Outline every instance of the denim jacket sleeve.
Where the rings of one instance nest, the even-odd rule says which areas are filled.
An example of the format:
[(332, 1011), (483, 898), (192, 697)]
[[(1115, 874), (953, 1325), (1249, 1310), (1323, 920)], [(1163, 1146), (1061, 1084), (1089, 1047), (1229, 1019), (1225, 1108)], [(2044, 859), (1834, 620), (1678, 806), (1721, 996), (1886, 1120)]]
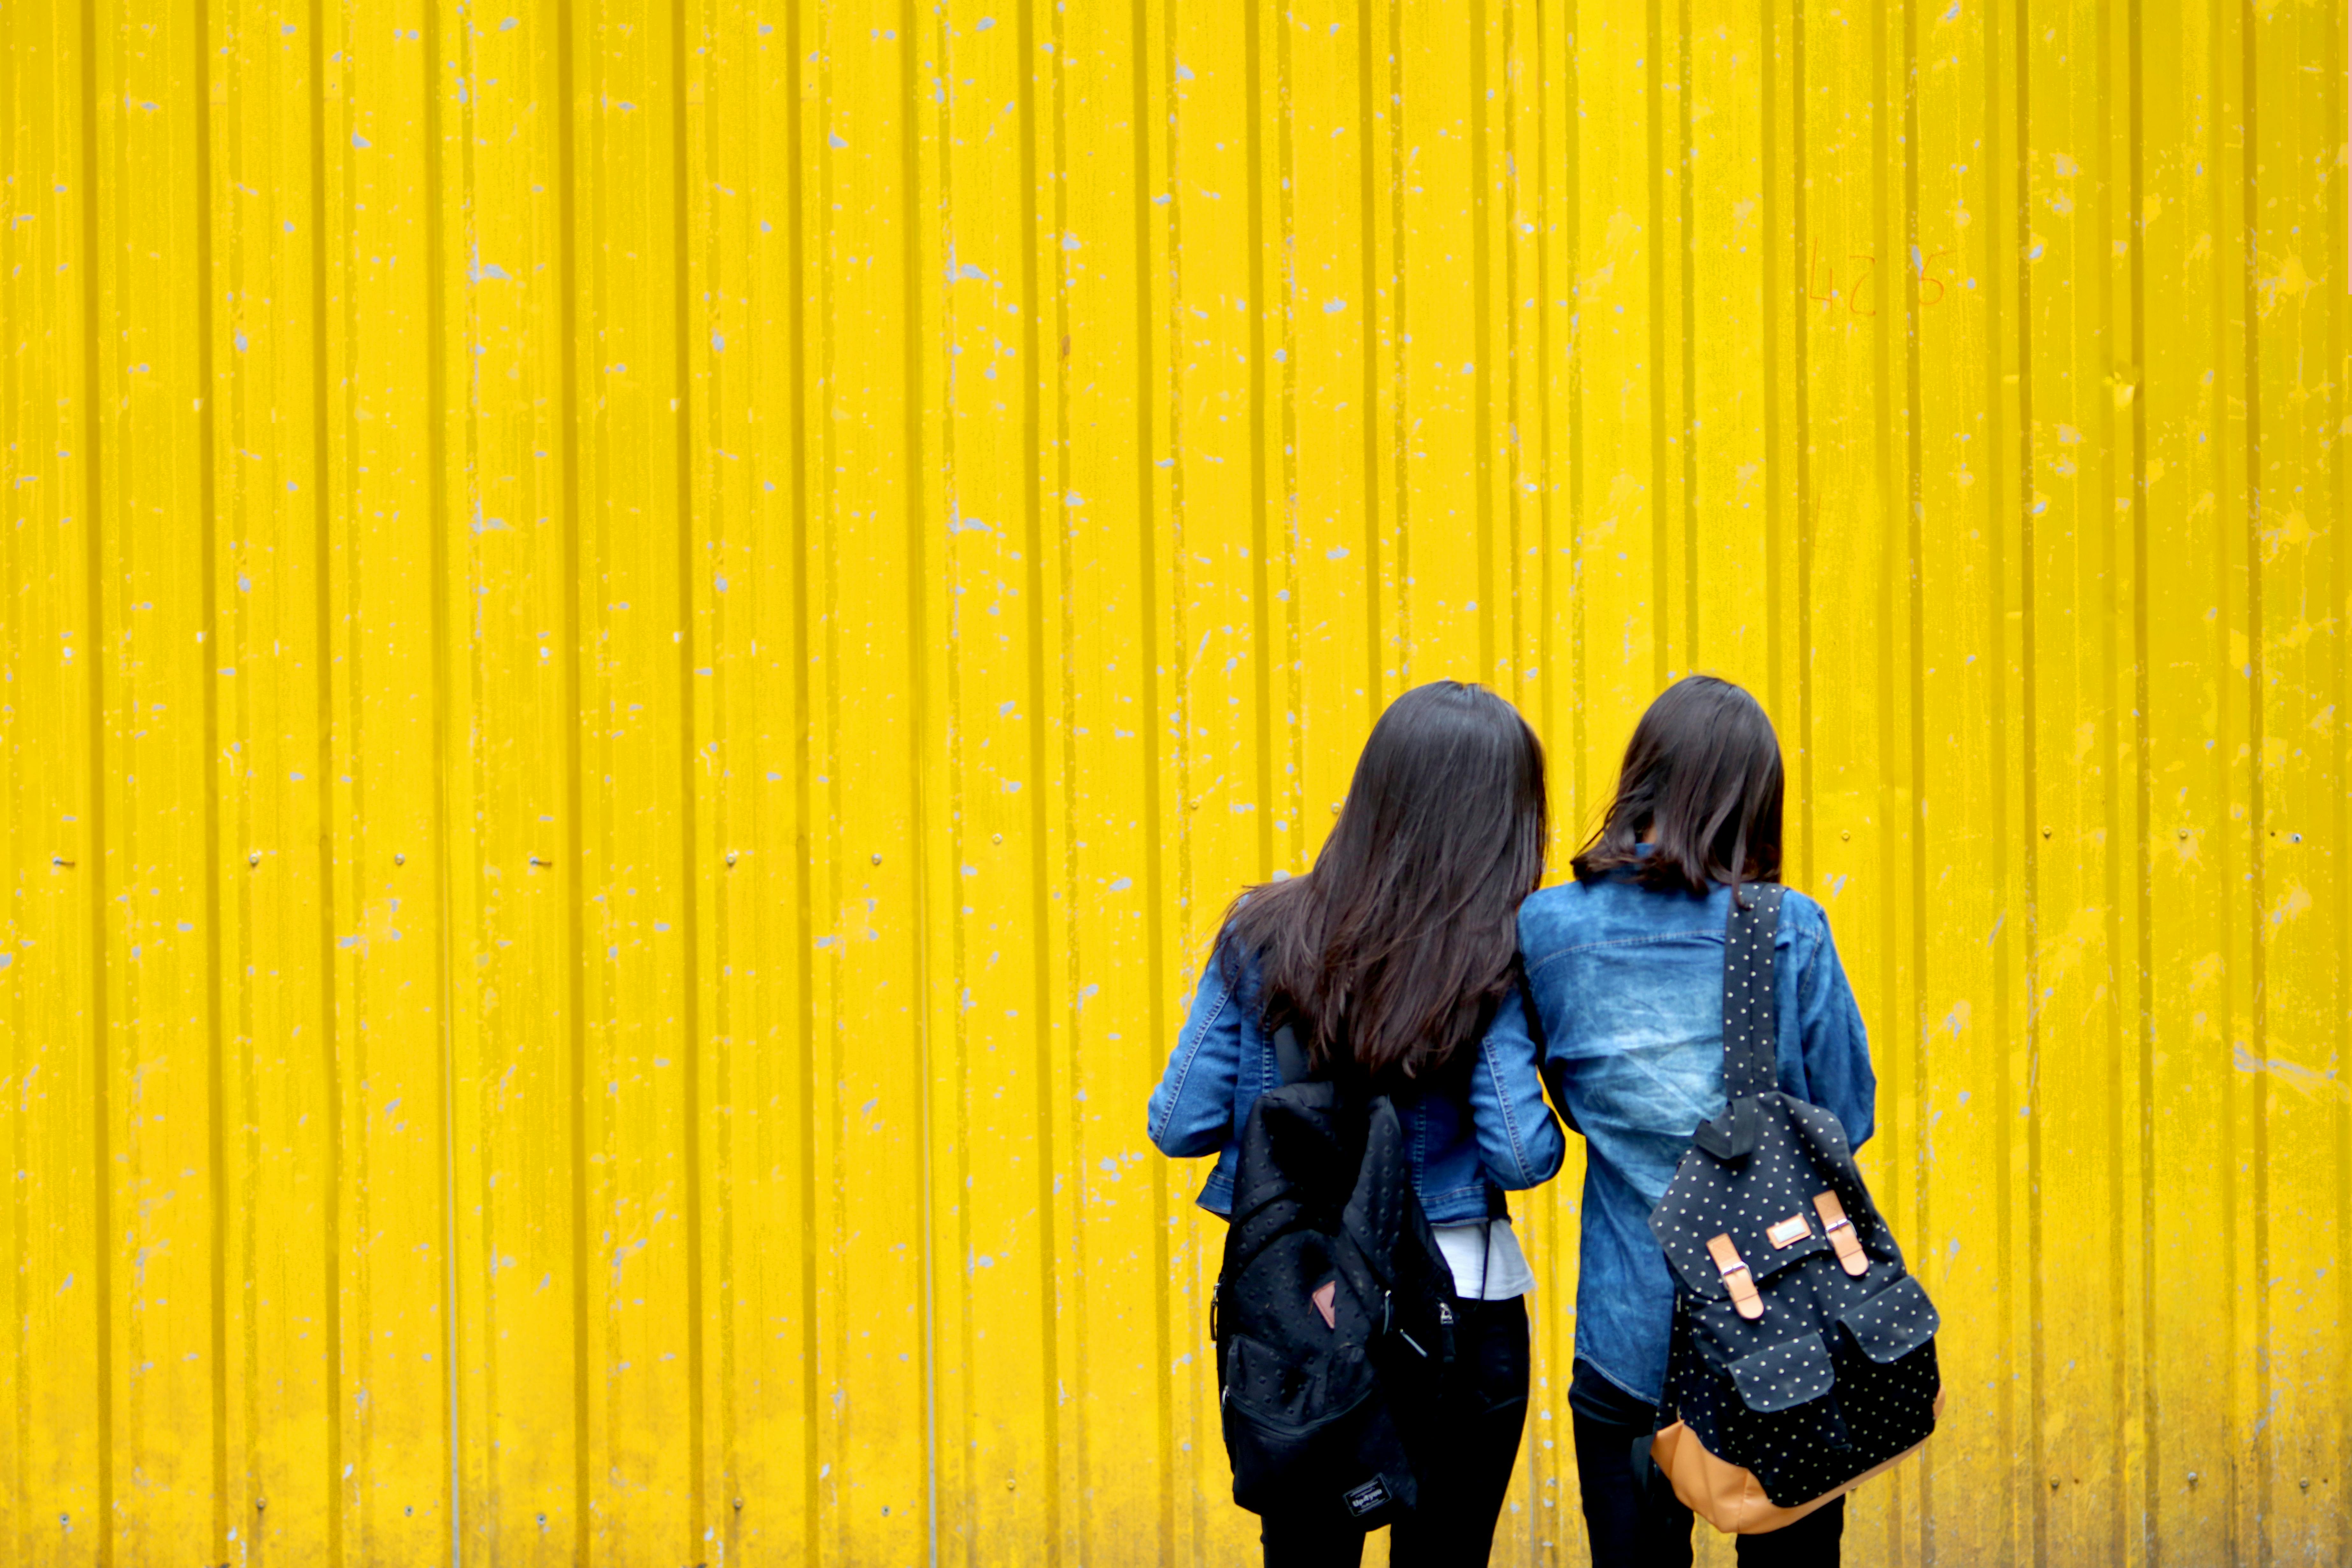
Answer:
[(1526, 1013), (1524, 991), (1515, 984), (1498, 1005), (1495, 1018), (1479, 1045), (1469, 1089), (1469, 1102), (1482, 1161), (1492, 1180), (1506, 1189), (1529, 1189), (1556, 1175), (1565, 1157), (1565, 1137), (1545, 1098), (1538, 1049)]
[(1818, 935), (1798, 974), (1797, 1003), (1806, 1093), (1805, 1098), (1834, 1114), (1846, 1131), (1851, 1148), (1858, 1150), (1874, 1131), (1875, 1078), (1869, 1056), (1864, 1026), (1832, 939), (1825, 916), (1817, 911), (1811, 924), (1818, 925)]
[(1236, 999), (1217, 952), (1213, 952), (1163, 1075), (1148, 1103), (1148, 1134), (1154, 1145), (1170, 1157), (1185, 1158), (1218, 1153), (1232, 1140), (1234, 1108), (1243, 1051), (1247, 1008)]

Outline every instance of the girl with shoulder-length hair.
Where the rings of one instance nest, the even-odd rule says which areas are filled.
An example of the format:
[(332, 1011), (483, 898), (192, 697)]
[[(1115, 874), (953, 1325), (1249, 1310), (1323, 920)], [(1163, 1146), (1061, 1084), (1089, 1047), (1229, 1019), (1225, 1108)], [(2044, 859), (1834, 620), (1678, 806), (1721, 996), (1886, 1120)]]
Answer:
[[(1771, 723), (1751, 694), (1727, 680), (1693, 675), (1661, 693), (1637, 724), (1601, 826), (1572, 861), (1577, 879), (1526, 900), (1517, 921), (1530, 996), (1545, 1032), (1547, 1078), (1562, 1110), (1587, 1141), (1574, 1360), (1570, 1398), (1584, 1514), (1595, 1568), (1690, 1563), (1692, 1515), (1645, 1459), (1664, 1384), (1675, 1292), (1669, 1264), (1647, 1224), (1700, 1123), (1724, 1112), (1723, 992), (1727, 918), (1740, 884), (1780, 880), (1784, 782), (1780, 752)], [(1874, 1082), (1861, 1020), (1819, 903), (1792, 889), (1785, 893), (1775, 939), (1778, 1088), (1835, 1114), (1857, 1149), (1873, 1131)], [(1839, 1560), (1843, 1499), (1776, 1532), (1738, 1537), (1741, 1563), (1832, 1565)]]
[[(1407, 691), (1381, 716), (1361, 754), (1339, 817), (1309, 872), (1248, 890), (1230, 909), (1149, 1113), (1149, 1136), (1167, 1154), (1218, 1157), (1198, 1201), (1220, 1216), (1231, 1215), (1240, 1140), (1257, 1098), (1282, 1082), (1274, 1037), (1286, 1025), (1316, 1070), (1391, 1096), (1403, 1124), (1411, 1180), (1461, 1300), (1449, 1387), (1434, 1442), (1444, 1473), (1421, 1477), (1419, 1503), (1394, 1525), (1391, 1558), (1399, 1564), (1485, 1563), (1524, 1426), (1529, 1371), (1526, 1295), (1535, 1281), (1510, 1228), (1501, 1190), (1532, 1187), (1557, 1173), (1565, 1138), (1544, 1100), (1538, 1053), (1517, 984), (1517, 909), (1542, 876), (1546, 826), (1543, 756), (1536, 737), (1511, 706), (1478, 687), (1443, 680)], [(1268, 1564), (1358, 1562), (1364, 1532), (1340, 1513), (1267, 1513), (1262, 1535)]]

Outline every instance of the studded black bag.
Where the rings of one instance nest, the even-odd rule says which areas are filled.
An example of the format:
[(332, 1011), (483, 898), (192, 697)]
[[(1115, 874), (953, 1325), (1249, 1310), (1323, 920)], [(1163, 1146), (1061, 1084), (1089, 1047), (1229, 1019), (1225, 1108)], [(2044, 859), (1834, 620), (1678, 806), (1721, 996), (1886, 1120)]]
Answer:
[(1784, 889), (1765, 883), (1735, 890), (1727, 929), (1724, 1017), (1726, 1111), (1702, 1126), (1649, 1222), (1675, 1274), (1676, 1292), (1665, 1392), (1651, 1454), (1685, 1504), (1725, 1532), (1762, 1533), (1792, 1522), (1908, 1456), (1933, 1432), (1942, 1403), (1935, 1344), (1939, 1318), (1872, 1202), (1837, 1118), (1777, 1089), (1774, 942)]
[(1406, 1139), (1394, 1103), (1351, 1074), (1312, 1076), (1292, 1029), (1285, 1025), (1274, 1040), (1282, 1085), (1255, 1100), (1242, 1138), (1234, 1203), (1211, 1319), (1217, 1352), (1223, 1434), (1233, 1467), (1235, 1503), (1259, 1514), (1277, 1511), (1370, 1529), (1412, 1510), (1433, 1457), (1423, 1450), (1439, 1427), (1432, 1419), (1453, 1356), (1456, 1299), (1451, 1274), (1412, 1184)]

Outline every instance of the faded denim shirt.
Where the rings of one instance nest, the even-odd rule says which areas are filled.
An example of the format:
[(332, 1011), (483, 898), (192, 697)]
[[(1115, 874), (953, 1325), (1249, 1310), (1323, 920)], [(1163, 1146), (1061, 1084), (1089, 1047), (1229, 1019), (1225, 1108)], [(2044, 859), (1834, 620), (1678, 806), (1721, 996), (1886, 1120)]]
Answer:
[[(1524, 1190), (1555, 1175), (1565, 1155), (1565, 1135), (1545, 1100), (1538, 1053), (1517, 988), (1502, 1000), (1467, 1071), (1444, 1074), (1446, 1089), (1397, 1098), (1415, 1191), (1432, 1224), (1473, 1222), (1488, 1217), (1487, 1187)], [(1154, 1145), (1171, 1157), (1219, 1156), (1196, 1201), (1221, 1216), (1231, 1212), (1240, 1136), (1256, 1097), (1280, 1084), (1272, 1034), (1261, 1025), (1259, 967), (1255, 958), (1244, 961), (1231, 987), (1213, 952), (1159, 1086), (1149, 1100), (1148, 1133)]]
[[(1663, 1396), (1674, 1296), (1670, 1268), (1646, 1222), (1701, 1123), (1723, 1112), (1722, 980), (1729, 889), (1717, 887), (1706, 897), (1647, 889), (1622, 874), (1538, 890), (1523, 904), (1518, 924), (1528, 984), (1544, 1029), (1550, 1080), (1587, 1144), (1574, 1353), (1632, 1394), (1655, 1405)], [(1791, 889), (1783, 902), (1775, 942), (1779, 1088), (1837, 1116), (1855, 1149), (1872, 1135), (1875, 1084), (1862, 1023), (1820, 904)]]

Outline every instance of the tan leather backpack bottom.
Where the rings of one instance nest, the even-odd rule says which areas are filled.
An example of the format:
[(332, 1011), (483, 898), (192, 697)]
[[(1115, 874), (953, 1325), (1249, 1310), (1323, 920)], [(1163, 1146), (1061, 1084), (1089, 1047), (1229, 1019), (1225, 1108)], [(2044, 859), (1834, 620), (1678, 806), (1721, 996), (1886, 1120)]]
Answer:
[[(1719, 1531), (1727, 1534), (1759, 1534), (1780, 1530), (1838, 1499), (1917, 1453), (1924, 1442), (1865, 1471), (1839, 1487), (1804, 1503), (1785, 1509), (1771, 1502), (1752, 1473), (1710, 1454), (1684, 1423), (1678, 1421), (1659, 1431), (1653, 1439), (1652, 1458), (1671, 1480), (1678, 1500)], [(1939, 1388), (1934, 1406), (1936, 1417), (1940, 1420), (1945, 1394)]]

